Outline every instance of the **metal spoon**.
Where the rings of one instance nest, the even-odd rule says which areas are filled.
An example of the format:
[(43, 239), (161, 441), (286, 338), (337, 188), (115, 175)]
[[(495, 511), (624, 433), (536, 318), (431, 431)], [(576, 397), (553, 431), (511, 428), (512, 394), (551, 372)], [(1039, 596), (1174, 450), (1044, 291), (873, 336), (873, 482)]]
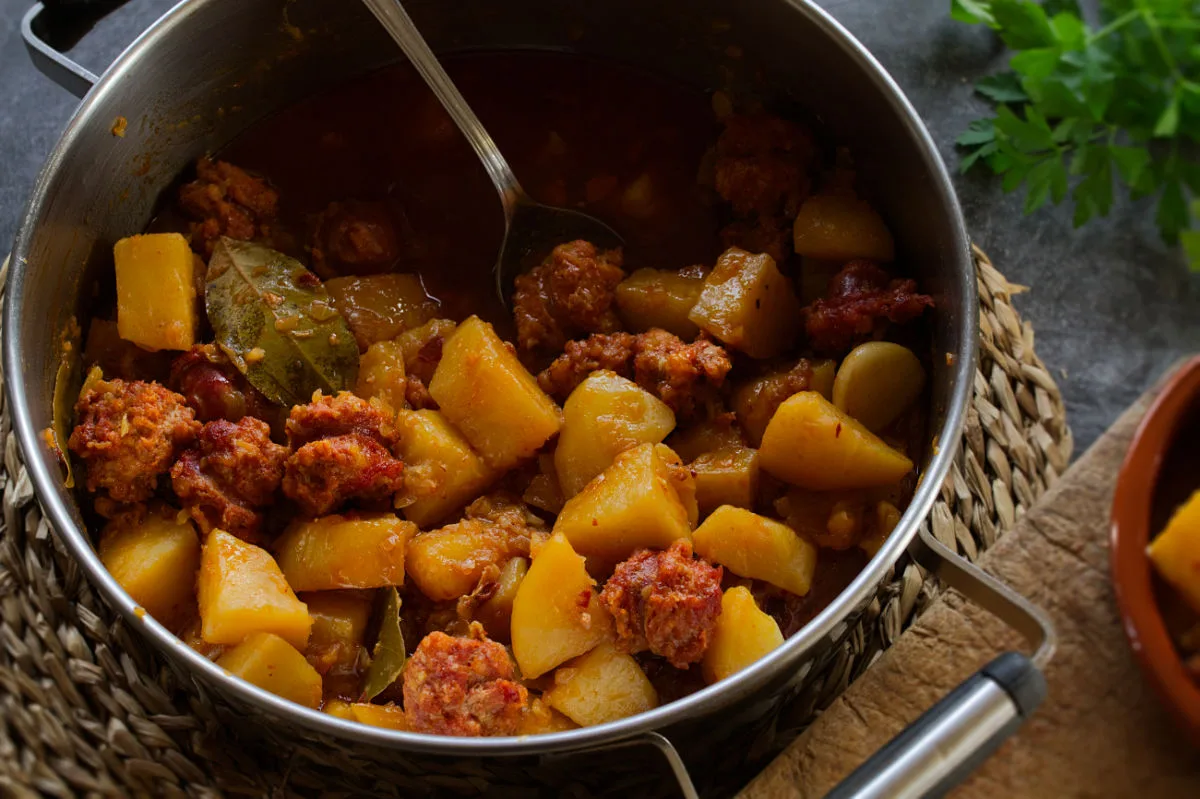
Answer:
[(399, 0), (362, 0), (401, 48), (477, 153), (500, 196), (505, 216), (505, 232), (498, 259), (493, 270), (497, 290), (502, 301), (507, 303), (513, 279), (558, 244), (584, 238), (603, 249), (622, 245), (622, 238), (607, 225), (592, 216), (573, 210), (545, 205), (532, 200), (521, 187), (508, 163), (492, 139), (444, 70)]

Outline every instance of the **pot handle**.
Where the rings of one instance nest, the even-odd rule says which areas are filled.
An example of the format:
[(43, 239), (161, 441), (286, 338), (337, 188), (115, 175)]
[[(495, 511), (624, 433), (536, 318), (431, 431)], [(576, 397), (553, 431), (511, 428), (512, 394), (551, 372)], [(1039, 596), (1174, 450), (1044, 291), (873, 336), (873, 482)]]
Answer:
[(957, 556), (923, 528), (910, 550), (915, 559), (949, 585), (1023, 634), (1035, 653), (1031, 658), (1016, 652), (1004, 653), (978, 671), (932, 707), (853, 772), (829, 793), (827, 799), (911, 799), (941, 796), (963, 780), (980, 765), (1036, 710), (1046, 696), (1046, 682), (1041, 670), (1053, 655), (1057, 634), (1045, 612), (978, 567)]
[(71, 49), (102, 18), (129, 0), (45, 0), (34, 4), (22, 19), (21, 32), (31, 59), (40, 72), (81, 99), (99, 79), (95, 74), (66, 55), (63, 51)]

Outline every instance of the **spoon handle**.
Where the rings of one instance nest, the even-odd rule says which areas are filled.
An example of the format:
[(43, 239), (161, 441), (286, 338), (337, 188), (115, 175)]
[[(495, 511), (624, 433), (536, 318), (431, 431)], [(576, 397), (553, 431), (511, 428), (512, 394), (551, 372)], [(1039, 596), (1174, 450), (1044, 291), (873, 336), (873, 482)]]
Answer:
[(362, 0), (404, 52), (479, 156), (499, 194), (507, 217), (511, 218), (516, 205), (526, 196), (511, 168), (491, 137), (451, 80), (403, 7), (400, 0)]

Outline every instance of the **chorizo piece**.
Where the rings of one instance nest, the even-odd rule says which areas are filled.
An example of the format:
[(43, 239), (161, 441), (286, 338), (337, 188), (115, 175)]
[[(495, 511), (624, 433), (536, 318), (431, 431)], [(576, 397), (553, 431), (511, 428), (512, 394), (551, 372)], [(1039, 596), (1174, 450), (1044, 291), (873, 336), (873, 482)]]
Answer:
[(544, 262), (516, 279), (513, 300), (518, 346), (521, 352), (544, 351), (551, 352), (561, 349), (569, 338), (586, 333), (608, 333), (620, 329), (620, 321), (614, 309), (615, 289), (625, 276), (620, 249), (602, 252), (588, 241), (576, 240), (556, 247)]
[(270, 228), (278, 213), (279, 193), (261, 179), (230, 163), (202, 157), (197, 163), (197, 179), (181, 187), (179, 193), (180, 208), (195, 220), (190, 227), (192, 248), (209, 258), (218, 239), (223, 236), (241, 240), (251, 240), (268, 237)]
[(932, 298), (917, 292), (916, 281), (909, 279), (891, 279), (890, 275), (874, 262), (862, 260), (848, 262), (831, 280), (825, 297), (816, 301), (804, 310), (806, 330), (813, 350), (823, 354), (837, 355), (845, 353), (859, 343), (881, 336), (887, 323), (903, 324), (917, 318), (935, 304)]
[(413, 731), (441, 735), (466, 736), (499, 736), (515, 734), (527, 706), (528, 694), (524, 686), (515, 681), (514, 666), (505, 648), (498, 643), (487, 639), (478, 623), (472, 623), (470, 637), (454, 637), (441, 632), (432, 632), (423, 639), (407, 663), (403, 673), (403, 694), (406, 717)]
[(543, 390), (560, 401), (564, 401), (573, 389), (593, 371), (606, 369), (631, 379), (666, 403), (682, 420), (694, 417), (722, 384), (732, 365), (729, 355), (722, 347), (702, 339), (689, 344), (663, 330), (655, 328), (640, 334), (595, 334), (582, 341), (568, 342), (563, 353), (539, 375), (539, 383)]
[(648, 650), (665, 658), (674, 666), (682, 669), (701, 660), (709, 644), (721, 607), (723, 570), (693, 557), (690, 541), (679, 540), (666, 551), (642, 550), (618, 565), (599, 596), (613, 617), (620, 647), (632, 653)]
[(403, 463), (393, 455), (393, 449), (397, 442), (397, 432), (392, 421), (379, 405), (368, 402), (348, 392), (341, 392), (334, 396), (317, 396), (311, 404), (293, 407), (285, 426), (289, 442), (295, 450), (285, 463), (282, 484), (284, 494), (297, 503), (307, 515), (316, 516), (329, 512), (351, 499), (382, 499), (399, 491), (403, 484)]
[(106, 491), (111, 500), (121, 503), (139, 502), (150, 498), (156, 489), (158, 477), (169, 470), (181, 451), (195, 440), (201, 428), (192, 409), (187, 406), (182, 396), (156, 383), (114, 379), (98, 381), (84, 390), (74, 408), (78, 422), (69, 439), (68, 446), (86, 464), (87, 488), (93, 492)]
[(172, 486), (184, 507), (204, 533), (219, 528), (247, 540), (254, 540), (262, 528), (264, 518), (260, 509), (271, 504), (282, 477), (288, 449), (271, 441), (269, 425), (259, 419), (247, 416), (234, 423), (223, 419), (204, 424), (195, 447), (184, 452), (171, 470)]

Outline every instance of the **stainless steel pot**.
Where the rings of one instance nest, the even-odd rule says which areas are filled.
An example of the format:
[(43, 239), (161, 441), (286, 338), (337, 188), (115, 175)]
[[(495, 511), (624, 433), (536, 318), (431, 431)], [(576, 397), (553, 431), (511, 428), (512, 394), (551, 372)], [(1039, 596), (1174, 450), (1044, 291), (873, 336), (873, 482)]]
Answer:
[[(4, 362), (14, 427), (38, 496), (58, 535), (100, 592), (181, 671), (220, 695), (237, 714), (264, 721), (261, 729), (405, 766), (408, 773), (458, 774), (465, 763), (506, 783), (543, 779), (555, 755), (648, 745), (665, 754), (686, 793), (693, 795), (687, 769), (703, 772), (712, 755), (817, 672), (854, 623), (894, 564), (907, 553), (1021, 628), (1047, 658), (1053, 637), (1041, 614), (919, 532), (957, 449), (974, 375), (978, 305), (966, 231), (946, 172), (918, 116), (880, 65), (826, 13), (805, 0), (606, 0), (464, 0), (455, 3), (409, 0), (407, 6), (435, 49), (556, 48), (592, 53), (629, 62), (699, 86), (720, 87), (810, 109), (855, 153), (862, 175), (873, 183), (903, 257), (935, 299), (931, 446), (924, 459), (924, 479), (896, 531), (860, 575), (816, 618), (775, 652), (734, 677), (649, 713), (601, 726), (525, 739), (454, 739), (360, 726), (294, 705), (224, 673), (142, 613), (101, 565), (75, 500), (37, 431), (49, 426), (60, 336), (72, 317), (85, 319), (95, 277), (110, 269), (112, 242), (145, 226), (162, 191), (195, 157), (219, 147), (262, 116), (356, 73), (398, 60), (398, 51), (359, 4), (348, 0), (185, 0), (152, 26), (98, 78), (44, 43), (44, 10), (39, 3), (25, 19), (25, 37), (40, 68), (84, 98), (41, 172), (17, 237), (4, 310)], [(1023, 656), (1013, 655), (965, 684), (852, 777), (844, 795), (913, 796), (944, 789), (1008, 734), (1040, 699), (1040, 672)], [(129, 120), (123, 139), (111, 133), (117, 116)]]

